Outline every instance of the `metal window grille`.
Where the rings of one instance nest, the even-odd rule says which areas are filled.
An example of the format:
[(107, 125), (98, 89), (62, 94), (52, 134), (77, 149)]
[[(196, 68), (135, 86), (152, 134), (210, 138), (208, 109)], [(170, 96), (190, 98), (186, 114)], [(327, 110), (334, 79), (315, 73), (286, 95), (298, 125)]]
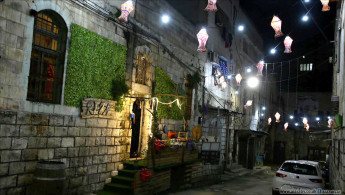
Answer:
[(27, 100), (38, 102), (42, 102), (58, 104), (61, 100), (62, 82), (62, 78), (65, 56), (65, 51), (67, 35), (67, 28), (65, 23), (59, 15), (51, 11), (42, 11), (35, 16), (34, 29), (30, 66), (30, 73), (28, 79), (28, 83)]

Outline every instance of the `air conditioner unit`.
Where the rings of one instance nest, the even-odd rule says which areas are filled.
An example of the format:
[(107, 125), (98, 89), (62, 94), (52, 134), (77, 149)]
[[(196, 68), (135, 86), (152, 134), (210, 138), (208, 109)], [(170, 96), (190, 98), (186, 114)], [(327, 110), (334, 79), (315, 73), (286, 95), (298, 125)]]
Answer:
[(219, 56), (216, 52), (210, 51), (208, 54), (208, 60), (211, 62), (218, 63), (218, 60)]

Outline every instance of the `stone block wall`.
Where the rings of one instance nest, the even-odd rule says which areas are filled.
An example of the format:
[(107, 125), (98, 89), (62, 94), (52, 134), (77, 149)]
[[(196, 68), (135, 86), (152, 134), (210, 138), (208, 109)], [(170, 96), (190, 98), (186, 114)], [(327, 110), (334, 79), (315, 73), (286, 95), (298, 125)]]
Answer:
[(87, 192), (93, 192), (102, 189), (106, 178), (110, 177), (112, 171), (117, 170), (118, 165), (129, 156), (131, 131), (129, 121), (122, 120), (102, 119), (81, 119), (80, 117), (72, 116), (22, 112), (6, 111), (0, 111), (0, 194), (31, 194), (30, 186), (33, 182), (35, 167), (37, 162), (41, 160), (51, 160), (64, 162), (66, 166), (67, 186), (69, 194), (83, 194)]
[(341, 130), (334, 131), (333, 134), (332, 147), (331, 147), (329, 160), (330, 164), (330, 180), (332, 189), (338, 190), (342, 190), (342, 194), (345, 194), (345, 140), (345, 129), (339, 129)]

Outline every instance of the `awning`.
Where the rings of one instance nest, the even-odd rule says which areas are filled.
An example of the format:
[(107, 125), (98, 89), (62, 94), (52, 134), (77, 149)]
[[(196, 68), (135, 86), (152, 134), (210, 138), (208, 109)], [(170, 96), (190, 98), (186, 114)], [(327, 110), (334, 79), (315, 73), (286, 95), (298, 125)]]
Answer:
[(258, 135), (262, 136), (265, 135), (269, 135), (269, 133), (263, 131), (259, 131), (247, 130), (242, 130), (238, 129), (240, 130), (234, 130), (238, 132), (238, 133), (249, 134), (254, 135)]

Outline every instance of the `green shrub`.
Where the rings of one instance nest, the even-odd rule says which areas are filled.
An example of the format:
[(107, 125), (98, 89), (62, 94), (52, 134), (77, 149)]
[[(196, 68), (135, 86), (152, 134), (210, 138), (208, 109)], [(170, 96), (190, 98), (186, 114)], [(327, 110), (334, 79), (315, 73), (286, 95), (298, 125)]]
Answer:
[(127, 53), (127, 48), (88, 30), (72, 23), (71, 28), (71, 35), (70, 48), (68, 56), (64, 97), (65, 99), (65, 105), (71, 106), (80, 107), (81, 103), (84, 98), (97, 98), (102, 99), (115, 100), (119, 102), (117, 108), (122, 107), (121, 102), (121, 97), (128, 91), (128, 87), (125, 83), (126, 57)]

